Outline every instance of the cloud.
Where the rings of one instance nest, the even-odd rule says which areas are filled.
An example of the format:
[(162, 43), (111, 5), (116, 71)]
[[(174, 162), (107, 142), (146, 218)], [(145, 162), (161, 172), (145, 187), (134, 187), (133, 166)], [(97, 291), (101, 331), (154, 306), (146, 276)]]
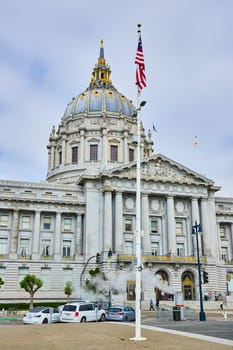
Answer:
[(90, 81), (93, 67), (98, 57), (100, 39), (104, 40), (105, 57), (112, 70), (112, 79), (114, 86), (136, 104), (135, 70), (134, 61), (137, 44), (137, 23), (142, 23), (142, 36), (145, 58), (148, 87), (142, 91), (143, 97), (147, 102), (141, 115), (146, 131), (155, 124), (158, 131), (154, 136), (155, 150), (195, 170), (196, 165), (193, 143), (196, 134), (199, 139), (199, 171), (223, 187), (219, 194), (233, 197), (232, 173), (233, 167), (232, 157), (233, 149), (231, 131), (232, 127), (233, 93), (233, 52), (232, 37), (233, 25), (231, 17), (233, 6), (233, 2), (225, 1), (224, 5), (218, 1), (184, 0), (147, 0), (142, 3), (138, 0), (120, 1), (111, 4), (105, 0), (100, 3), (89, 1), (72, 0), (62, 1), (9, 0), (1, 5), (0, 22), (0, 123), (0, 178), (36, 181), (44, 180), (46, 176), (47, 158), (46, 146), (53, 123), (58, 126), (68, 101), (73, 97), (85, 90)]

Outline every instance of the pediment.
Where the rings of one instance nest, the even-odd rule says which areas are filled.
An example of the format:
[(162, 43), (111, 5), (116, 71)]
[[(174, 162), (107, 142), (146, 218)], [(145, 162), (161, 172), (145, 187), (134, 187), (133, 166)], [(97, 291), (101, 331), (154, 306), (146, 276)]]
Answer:
[[(213, 181), (198, 173), (166, 157), (161, 154), (157, 154), (142, 160), (140, 165), (141, 169), (141, 180), (152, 181), (158, 181), (175, 183), (198, 184), (208, 185), (212, 185), (215, 183)], [(103, 175), (113, 177), (126, 178), (131, 179), (136, 178), (136, 162), (132, 162), (103, 173)]]

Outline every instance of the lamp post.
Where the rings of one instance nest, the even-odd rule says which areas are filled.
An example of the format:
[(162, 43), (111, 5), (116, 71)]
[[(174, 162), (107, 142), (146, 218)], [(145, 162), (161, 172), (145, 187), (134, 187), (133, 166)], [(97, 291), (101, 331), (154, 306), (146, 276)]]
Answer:
[(199, 290), (200, 306), (200, 310), (199, 317), (200, 321), (206, 321), (206, 316), (204, 310), (203, 304), (202, 289), (201, 269), (201, 265), (200, 261), (199, 250), (198, 233), (202, 232), (201, 226), (199, 223), (198, 225), (196, 221), (194, 226), (192, 226), (192, 234), (195, 234), (196, 236), (196, 240), (197, 256), (198, 266), (199, 284)]
[(111, 264), (112, 252), (111, 247), (108, 252), (108, 270), (109, 286), (109, 297), (108, 295), (109, 299), (109, 308), (111, 305), (111, 275), (110, 277), (111, 269)]

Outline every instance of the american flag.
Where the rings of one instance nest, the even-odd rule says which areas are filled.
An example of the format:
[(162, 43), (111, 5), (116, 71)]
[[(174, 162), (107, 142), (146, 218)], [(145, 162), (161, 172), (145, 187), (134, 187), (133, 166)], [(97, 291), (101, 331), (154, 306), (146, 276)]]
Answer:
[(138, 87), (139, 90), (142, 90), (145, 86), (146, 88), (146, 79), (145, 70), (144, 57), (142, 45), (141, 35), (140, 34), (138, 42), (138, 46), (135, 60), (136, 68), (136, 83)]

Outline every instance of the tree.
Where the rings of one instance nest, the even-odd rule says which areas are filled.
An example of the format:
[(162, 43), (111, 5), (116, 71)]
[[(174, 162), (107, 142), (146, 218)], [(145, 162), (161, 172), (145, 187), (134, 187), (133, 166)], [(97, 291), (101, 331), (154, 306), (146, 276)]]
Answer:
[(74, 290), (73, 286), (72, 288), (72, 283), (71, 281), (67, 281), (64, 289), (64, 293), (67, 297), (67, 302), (71, 301), (70, 300), (70, 297), (71, 295)]
[(4, 283), (3, 279), (0, 277), (0, 290), (1, 288), (1, 287)]
[(25, 291), (29, 293), (30, 297), (30, 309), (34, 308), (33, 307), (33, 304), (34, 296), (38, 289), (40, 289), (43, 285), (43, 281), (35, 276), (36, 275), (32, 275), (28, 274), (21, 280), (20, 285), (21, 288), (25, 289)]

